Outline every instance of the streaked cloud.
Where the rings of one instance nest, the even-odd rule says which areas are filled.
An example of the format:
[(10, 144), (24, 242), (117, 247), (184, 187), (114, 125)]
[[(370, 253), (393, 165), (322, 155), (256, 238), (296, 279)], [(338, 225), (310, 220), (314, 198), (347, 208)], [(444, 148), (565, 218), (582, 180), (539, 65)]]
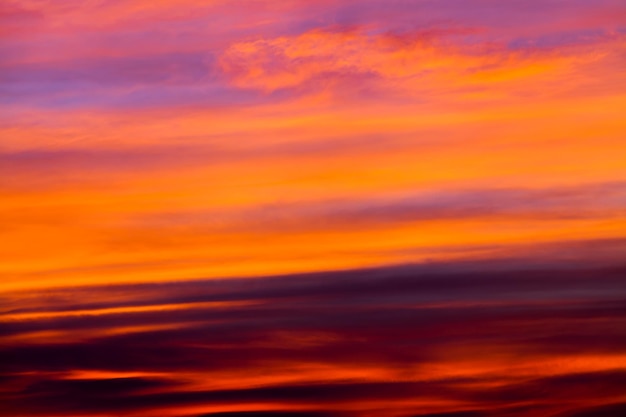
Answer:
[(510, 416), (580, 417), (623, 414), (625, 377), (624, 256), (626, 252), (626, 150), (624, 144), (626, 96), (626, 4), (616, 0), (449, 0), (121, 1), (6, 0), (0, 6), (0, 415), (16, 416), (313, 417)]
[(624, 365), (623, 342), (623, 266), (574, 268), (530, 263), (520, 264), (480, 262), (353, 271), (252, 279), (237, 279), (49, 290), (25, 298), (17, 293), (4, 296), (19, 302), (20, 308), (2, 312), (4, 372), (5, 399), (11, 408), (32, 416), (43, 410), (58, 414), (150, 412), (155, 409), (171, 410), (171, 415), (187, 415), (185, 407), (202, 406), (207, 409), (244, 405), (285, 412), (310, 409), (350, 416), (388, 404), (394, 415), (413, 415), (418, 410), (441, 413), (467, 409), (493, 416), (515, 405), (524, 405), (510, 415), (527, 416), (538, 410), (569, 412), (623, 400)]

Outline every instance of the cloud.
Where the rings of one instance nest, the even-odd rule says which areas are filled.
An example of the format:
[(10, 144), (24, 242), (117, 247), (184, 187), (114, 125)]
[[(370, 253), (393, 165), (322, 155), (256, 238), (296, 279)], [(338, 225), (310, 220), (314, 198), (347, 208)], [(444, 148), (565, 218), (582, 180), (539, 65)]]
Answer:
[(205, 414), (200, 415), (196, 417), (330, 417), (339, 416), (340, 414), (335, 413), (311, 411), (294, 411), (275, 410), (271, 411), (245, 411), (225, 412)]
[(0, 414), (21, 417), (52, 416), (283, 417), (535, 417), (577, 417), (624, 414), (626, 376), (625, 191), (622, 141), (623, 131), (624, 3), (612, 0), (535, 0), (506, 2), (493, 0), (328, 0), (94, 1), (8, 0), (0, 4), (0, 134), (1, 254), (0, 334)]
[[(245, 279), (211, 280), (170, 283), (53, 289), (25, 296), (5, 294), (1, 323), (2, 383), (7, 407), (32, 415), (45, 411), (69, 415), (93, 412), (128, 412), (195, 407), (260, 406), (286, 413), (294, 406), (326, 415), (354, 415), (349, 404), (374, 408), (381, 403), (397, 404), (397, 415), (415, 415), (414, 402), (448, 401), (448, 408), (424, 409), (422, 416), (460, 412), (494, 416), (520, 402), (563, 411), (585, 407), (593, 401), (614, 402), (621, 396), (623, 349), (623, 268), (591, 264), (586, 268), (571, 268), (539, 262), (483, 261)], [(528, 416), (528, 409), (507, 410), (510, 415)], [(576, 404), (560, 405), (575, 393)]]
[(600, 406), (590, 407), (586, 409), (580, 410), (573, 410), (561, 414), (557, 417), (617, 417), (623, 415), (626, 411), (626, 403), (617, 403), (613, 404), (609, 404)]
[[(302, 2), (272, 8), (263, 2), (251, 1), (248, 13), (238, 14), (223, 1), (197, 8), (194, 4), (176, 5), (165, 2), (154, 8), (149, 5), (126, 9), (107, 2), (95, 8), (102, 18), (94, 23), (87, 6), (84, 10), (45, 5), (39, 6), (55, 36), (45, 36), (20, 48), (7, 50), (7, 64), (0, 68), (1, 80), (0, 86), (5, 104), (43, 108), (136, 109), (237, 104), (254, 105), (297, 100), (304, 96), (327, 94), (332, 102), (374, 100), (461, 101), (486, 95), (501, 99), (518, 94), (544, 95), (546, 87), (552, 91), (586, 89), (590, 82), (586, 73), (613, 67), (612, 60), (620, 59), (624, 35), (599, 25), (591, 37), (588, 30), (565, 30), (524, 37), (500, 36), (496, 21), (476, 19), (465, 11), (460, 17), (441, 10), (442, 18), (429, 22), (392, 25), (378, 21), (375, 13), (381, 13), (380, 4), (373, 2), (357, 6), (366, 11), (367, 20), (343, 21), (322, 5), (308, 6)], [(438, 7), (431, 4), (409, 5), (399, 2), (383, 13), (405, 18), (423, 7), (435, 14)], [(252, 9), (268, 16), (262, 37), (252, 19)], [(55, 33), (85, 19), (84, 25), (73, 26), (75, 31), (85, 32), (83, 39)], [(234, 20), (232, 25), (214, 24), (208, 29), (204, 22), (214, 16)], [(318, 21), (302, 18), (293, 10), (320, 14)], [(278, 28), (271, 24), (281, 15), (286, 23)], [(103, 22), (105, 26), (96, 31), (85, 29)], [(348, 5), (352, 16), (360, 15), (353, 5)], [(51, 50), (63, 52), (63, 56), (48, 56)], [(111, 17), (112, 27), (106, 27), (108, 12)], [(586, 66), (591, 68), (581, 74), (577, 69)], [(266, 94), (254, 96), (254, 90)]]
[(624, 184), (618, 182), (538, 189), (476, 189), (433, 192), (423, 191), (374, 196), (364, 199), (343, 199), (307, 202), (287, 202), (223, 211), (196, 211), (142, 214), (131, 221), (138, 227), (161, 228), (170, 232), (178, 228), (193, 225), (196, 229), (217, 230), (237, 230), (260, 233), (264, 231), (301, 232), (317, 232), (325, 230), (350, 230), (388, 228), (395, 225), (441, 221), (451, 221), (496, 219), (535, 221), (577, 221), (596, 218), (616, 218), (622, 216), (626, 207), (626, 194)]
[(487, 412), (484, 412), (472, 410), (467, 411), (450, 412), (442, 413), (435, 413), (421, 414), (417, 414), (411, 417), (482, 417), (491, 415)]
[(519, 41), (514, 49), (490, 40), (480, 28), (454, 26), (414, 29), (403, 32), (382, 32), (360, 27), (345, 27), (318, 29), (295, 36), (248, 41), (233, 44), (219, 59), (222, 70), (230, 76), (236, 86), (270, 92), (283, 89), (304, 90), (311, 92), (327, 91), (339, 98), (364, 89), (368, 92), (359, 99), (367, 97), (380, 99), (379, 93), (389, 94), (393, 97), (407, 95), (413, 98), (435, 102), (443, 98), (452, 98), (472, 91), (493, 94), (514, 94), (523, 83), (526, 95), (535, 90), (529, 83), (554, 88), (560, 84), (571, 89), (572, 72), (578, 67), (595, 63), (607, 55), (612, 55), (623, 48), (623, 36), (600, 33), (592, 44), (588, 40), (556, 46), (538, 42), (526, 47)]
[(133, 392), (138, 392), (161, 387), (167, 387), (173, 385), (163, 380), (134, 377), (129, 377), (127, 378), (91, 379), (60, 379), (42, 380), (28, 386), (24, 389), (23, 393), (30, 396), (52, 398), (69, 395), (73, 396), (86, 400), (88, 399), (99, 398), (105, 399), (121, 395), (128, 395)]

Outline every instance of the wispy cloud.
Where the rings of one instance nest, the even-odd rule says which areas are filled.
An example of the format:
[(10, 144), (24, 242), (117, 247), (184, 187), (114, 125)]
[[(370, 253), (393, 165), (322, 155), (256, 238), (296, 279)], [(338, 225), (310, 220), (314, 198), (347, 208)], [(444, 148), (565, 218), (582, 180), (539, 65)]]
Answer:
[[(354, 415), (354, 404), (374, 410), (381, 401), (396, 404), (394, 415), (411, 415), (419, 404), (430, 404), (427, 409), (453, 410), (459, 405), (491, 415), (516, 403), (548, 410), (573, 410), (602, 401), (606, 403), (623, 400), (623, 333), (617, 323), (623, 321), (623, 267), (564, 269), (556, 266), (492, 267), (485, 263), (353, 271), (267, 278), (49, 290), (26, 298), (16, 294), (5, 296), (20, 301), (20, 308), (2, 313), (4, 370), (5, 398), (11, 410), (21, 410), (27, 415), (45, 410), (54, 413), (117, 412), (196, 406), (281, 404), (278, 410), (299, 407), (344, 411), (340, 415)], [(528, 416), (529, 410), (520, 409), (513, 415)]]
[(626, 230), (625, 4), (615, 0), (413, 0), (238, 0), (91, 0), (4, 0), (0, 8), (0, 414), (15, 416), (218, 416), (381, 417), (440, 416), (580, 417), (624, 414), (624, 259)]

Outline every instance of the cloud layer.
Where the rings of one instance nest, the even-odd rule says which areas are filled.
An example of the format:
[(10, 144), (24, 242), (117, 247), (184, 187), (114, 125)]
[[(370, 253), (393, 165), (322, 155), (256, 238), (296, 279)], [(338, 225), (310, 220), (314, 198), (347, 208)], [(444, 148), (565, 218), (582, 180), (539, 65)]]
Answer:
[(280, 0), (90, 0), (4, 0), (0, 10), (0, 414), (14, 416), (448, 417), (507, 416), (581, 417), (625, 414), (624, 254), (626, 250), (626, 76), (626, 5), (620, 0)]
[(595, 407), (620, 409), (626, 400), (621, 388), (626, 381), (624, 346), (624, 269), (623, 265), (566, 267), (546, 264), (494, 261), (391, 268), (250, 279), (237, 279), (48, 290), (37, 294), (6, 294), (2, 319), (2, 391), (4, 407), (13, 415), (179, 415), (251, 415), (331, 415), (358, 416), (381, 412), (391, 416), (436, 415), (529, 415), (578, 416)]

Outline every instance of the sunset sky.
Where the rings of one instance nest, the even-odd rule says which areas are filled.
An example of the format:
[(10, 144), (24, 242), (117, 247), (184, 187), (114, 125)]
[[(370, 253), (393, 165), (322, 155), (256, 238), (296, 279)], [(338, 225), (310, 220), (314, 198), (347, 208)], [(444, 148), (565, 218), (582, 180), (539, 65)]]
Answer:
[(614, 417), (626, 415), (626, 162), (626, 1), (610, 0), (2, 0), (0, 10), (0, 414), (9, 416), (336, 417)]

